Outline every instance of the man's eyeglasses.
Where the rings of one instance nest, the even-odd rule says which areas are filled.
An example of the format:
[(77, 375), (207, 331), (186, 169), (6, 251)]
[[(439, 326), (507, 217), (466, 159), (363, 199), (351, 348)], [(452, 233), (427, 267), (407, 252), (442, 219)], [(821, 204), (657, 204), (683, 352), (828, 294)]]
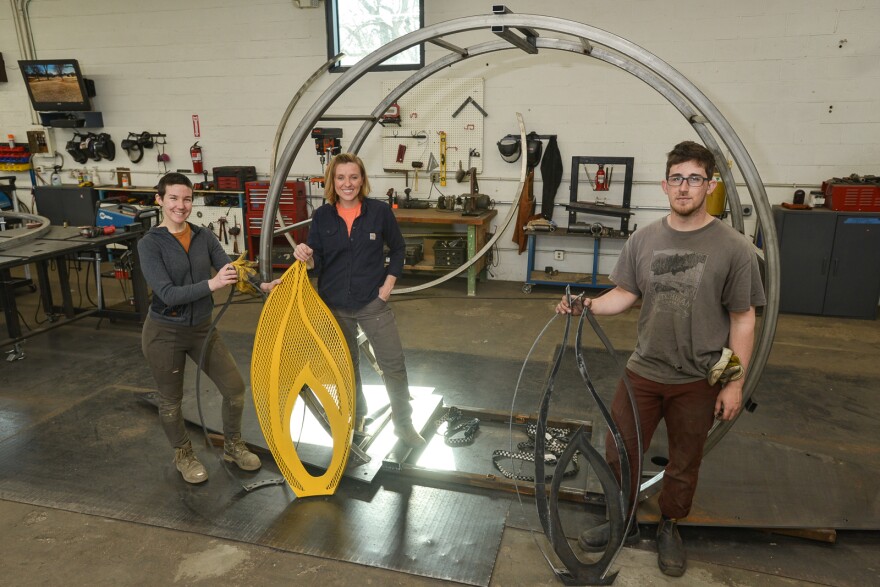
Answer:
[(697, 187), (702, 186), (704, 182), (709, 181), (709, 178), (697, 175), (691, 175), (687, 177), (679, 175), (674, 175), (667, 178), (667, 183), (672, 186), (681, 186), (686, 180), (690, 187)]

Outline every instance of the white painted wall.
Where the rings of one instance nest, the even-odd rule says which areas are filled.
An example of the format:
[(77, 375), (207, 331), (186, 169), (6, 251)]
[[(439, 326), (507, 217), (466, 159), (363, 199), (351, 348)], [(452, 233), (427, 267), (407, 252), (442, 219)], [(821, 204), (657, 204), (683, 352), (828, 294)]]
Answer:
[[(831, 176), (880, 173), (880, 3), (876, 0), (681, 0), (675, 3), (629, 0), (613, 2), (511, 0), (507, 5), (516, 12), (544, 14), (579, 21), (614, 33), (647, 49), (679, 70), (711, 99), (736, 130), (756, 164), (773, 203), (790, 200), (795, 188), (810, 189)], [(222, 165), (254, 165), (266, 175), (273, 136), (288, 102), (310, 74), (326, 60), (324, 9), (300, 9), (290, 0), (34, 0), (28, 5), (38, 58), (75, 57), (97, 86), (95, 108), (103, 113), (105, 128), (118, 143), (130, 131), (167, 132), (171, 169), (189, 168), (188, 147), (193, 143), (191, 114), (200, 115), (206, 168)], [(635, 156), (634, 206), (643, 208), (632, 221), (643, 225), (659, 216), (666, 202), (658, 184), (664, 169), (665, 154), (675, 142), (697, 136), (673, 107), (646, 85), (616, 69), (587, 58), (552, 51), (533, 56), (509, 50), (448, 69), (449, 77), (485, 77), (486, 140), (480, 190), (498, 200), (501, 219), (512, 201), (519, 167), (502, 162), (493, 143), (503, 135), (516, 131), (514, 112), (522, 112), (530, 130), (558, 136), (567, 178), (572, 155)], [(32, 126), (28, 99), (16, 62), (19, 57), (10, 2), (0, 5), (0, 45), (10, 82), (0, 85), (0, 132), (23, 136)], [(591, 262), (589, 240), (541, 238), (536, 266), (580, 271)], [(335, 113), (366, 114), (383, 98), (380, 88), (383, 79), (405, 79), (406, 73), (376, 73), (362, 79), (330, 110)], [(426, 0), (427, 24), (489, 11), (491, 6), (467, 0)], [(371, 169), (375, 192), (403, 187), (401, 178), (381, 173), (381, 151), (376, 130), (361, 152)], [(525, 276), (525, 255), (518, 256), (506, 234), (494, 278), (519, 281)], [(309, 139), (294, 164), (291, 176), (319, 174), (320, 166)], [(148, 151), (143, 163), (134, 166), (136, 185), (150, 185), (160, 176), (155, 154)], [(295, 109), (290, 129), (336, 77), (325, 74)], [(131, 166), (123, 151), (113, 163), (96, 163), (105, 182), (116, 165)], [(463, 46), (492, 39), (488, 34), (470, 33), (451, 40)], [(613, 245), (601, 257), (600, 270), (609, 271), (617, 255)], [(59, 129), (54, 132), (60, 151), (73, 132)], [(345, 147), (359, 125), (326, 123), (345, 128)], [(557, 203), (568, 199), (568, 179), (558, 190)], [(566, 248), (566, 261), (552, 261), (552, 250)], [(428, 46), (429, 62), (446, 51)], [(467, 191), (453, 181), (446, 193)], [(557, 208), (555, 219), (565, 225), (566, 214)], [(755, 217), (747, 220), (747, 230), (753, 233)], [(422, 198), (430, 184), (420, 181)], [(745, 204), (750, 194), (739, 190)]]

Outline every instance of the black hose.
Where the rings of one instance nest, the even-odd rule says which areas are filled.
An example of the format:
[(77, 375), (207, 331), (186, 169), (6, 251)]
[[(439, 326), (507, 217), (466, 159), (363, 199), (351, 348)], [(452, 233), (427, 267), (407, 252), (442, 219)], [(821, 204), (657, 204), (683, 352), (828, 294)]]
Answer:
[(230, 287), (230, 293), (218, 314), (213, 320), (206, 335), (204, 343), (201, 350), (198, 364), (195, 384), (196, 388), (196, 395), (198, 414), (203, 433), (206, 446), (211, 446), (202, 410), (200, 381), (201, 375), (204, 365), (211, 336), (216, 329), (217, 325), (225, 312), (229, 307), (235, 292), (235, 284)]

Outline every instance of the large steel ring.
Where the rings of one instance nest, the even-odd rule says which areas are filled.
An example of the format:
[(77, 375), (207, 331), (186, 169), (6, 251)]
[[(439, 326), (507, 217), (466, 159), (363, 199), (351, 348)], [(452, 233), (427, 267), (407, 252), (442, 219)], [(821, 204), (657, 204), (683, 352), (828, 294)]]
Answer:
[[(556, 17), (510, 13), (500, 5), (497, 14), (465, 17), (435, 24), (413, 32), (383, 46), (367, 56), (336, 79), (308, 110), (290, 137), (272, 177), (263, 217), (263, 227), (273, 226), (284, 182), (298, 153), (309, 134), (331, 105), (358, 80), (390, 57), (415, 45), (431, 42), (450, 51), (405, 80), (372, 110), (353, 141), (350, 150), (357, 153), (364, 140), (388, 106), (423, 80), (461, 61), (495, 51), (514, 50), (536, 53), (543, 48), (573, 52), (611, 64), (639, 78), (667, 99), (687, 120), (719, 161), (724, 161), (717, 137), (726, 148), (742, 173), (756, 211), (763, 234), (767, 303), (743, 392), (744, 406), (748, 404), (767, 361), (775, 333), (779, 299), (779, 251), (771, 208), (759, 174), (745, 147), (729, 123), (707, 97), (683, 75), (666, 62), (638, 45), (604, 30), (581, 23)], [(742, 209), (732, 174), (726, 165), (718, 165), (726, 187), (733, 226), (743, 233)], [(458, 47), (443, 38), (449, 35), (479, 30), (495, 35), (495, 40), (465, 48)], [(263, 238), (260, 242), (260, 272), (265, 281), (271, 278), (272, 238)], [(711, 450), (735, 422), (736, 418), (716, 425), (707, 438), (706, 451)], [(646, 497), (659, 490), (660, 474), (642, 484), (640, 497)], [(548, 31), (573, 37), (577, 41), (542, 37), (538, 31)]]

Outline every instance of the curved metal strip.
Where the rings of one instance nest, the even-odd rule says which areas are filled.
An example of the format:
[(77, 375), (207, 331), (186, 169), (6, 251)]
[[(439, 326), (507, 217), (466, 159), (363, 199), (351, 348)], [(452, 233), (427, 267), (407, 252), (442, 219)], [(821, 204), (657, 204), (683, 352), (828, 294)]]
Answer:
[(51, 228), (51, 223), (49, 219), (45, 217), (33, 214), (14, 212), (0, 212), (0, 216), (24, 222), (39, 222), (41, 226), (37, 228), (24, 228), (10, 229), (3, 232), (4, 239), (0, 240), (0, 250), (16, 247), (36, 239), (47, 233)]
[[(558, 508), (562, 476), (555, 474), (551, 482), (545, 517), (542, 522), (546, 519), (545, 534), (554, 546), (554, 551), (566, 567), (565, 571), (553, 569), (565, 585), (611, 585), (617, 576), (617, 571), (609, 573), (612, 565), (623, 545), (628, 531), (623, 500), (611, 500), (608, 504), (609, 542), (601, 557), (595, 562), (585, 563), (577, 556), (566, 537)], [(590, 444), (583, 429), (579, 427), (563, 453), (558, 458), (556, 467), (565, 466), (574, 456), (576, 451), (580, 451), (593, 468), (597, 478), (606, 495), (622, 491), (611, 468), (600, 453)], [(539, 505), (546, 502), (540, 499)], [(539, 499), (537, 490), (535, 499)]]
[(626, 534), (628, 534), (631, 527), (637, 523), (637, 508), (628, 507), (633, 496), (632, 503), (638, 503), (638, 495), (630, 496), (632, 489), (630, 485), (632, 461), (619, 430), (609, 410), (595, 389), (589, 376), (582, 350), (581, 340), (584, 320), (588, 319), (592, 328), (611, 356), (624, 384), (632, 413), (633, 421), (635, 425), (637, 453), (635, 457), (636, 479), (641, 479), (643, 466), (642, 435), (639, 414), (632, 387), (624, 367), (619, 360), (612, 344), (589, 309), (584, 309), (579, 320), (575, 345), (576, 361), (582, 377), (612, 435), (619, 458), (621, 471), (621, 493), (627, 513)]

